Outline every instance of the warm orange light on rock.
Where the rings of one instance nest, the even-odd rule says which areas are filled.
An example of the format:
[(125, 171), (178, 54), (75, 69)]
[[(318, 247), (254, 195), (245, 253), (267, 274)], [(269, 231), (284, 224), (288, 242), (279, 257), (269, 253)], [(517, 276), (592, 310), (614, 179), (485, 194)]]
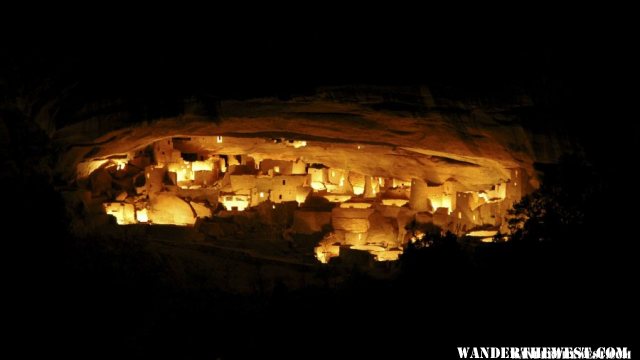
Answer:
[(111, 215), (115, 217), (118, 224), (122, 225), (129, 224), (136, 224), (135, 209), (133, 204), (118, 202), (104, 203), (103, 205), (106, 214)]
[[(76, 170), (78, 184), (102, 205), (105, 213), (112, 215), (119, 225), (140, 223), (182, 225), (193, 225), (198, 218), (214, 218), (218, 216), (240, 216), (253, 220), (256, 216), (275, 217), (296, 212), (294, 224), (287, 231), (299, 231), (304, 234), (329, 230), (336, 233), (332, 238), (323, 240), (314, 250), (317, 260), (327, 263), (331, 257), (340, 256), (340, 248), (368, 252), (378, 261), (396, 261), (407, 241), (419, 241), (425, 233), (409, 234), (406, 225), (414, 222), (423, 224), (432, 223), (448, 230), (474, 237), (483, 242), (493, 241), (494, 230), (468, 231), (478, 227), (496, 229), (504, 225), (504, 217), (507, 207), (497, 203), (507, 199), (511, 203), (523, 196), (528, 179), (525, 172), (511, 169), (494, 176), (481, 174), (484, 178), (475, 179), (470, 176), (476, 167), (454, 163), (456, 168), (465, 167), (464, 180), (477, 186), (466, 186), (450, 174), (439, 177), (431, 173), (438, 166), (454, 166), (439, 154), (423, 154), (414, 148), (403, 148), (401, 154), (392, 148), (369, 145), (365, 148), (352, 142), (347, 144), (314, 142), (310, 144), (303, 140), (239, 138), (218, 136), (164, 137), (144, 148), (128, 153), (115, 153), (107, 157), (88, 159), (78, 164)], [(379, 163), (388, 153), (392, 153), (394, 161)], [(227, 211), (246, 211), (241, 214), (230, 214), (218, 209), (219, 204)], [(410, 164), (404, 160), (405, 151), (412, 151)], [(270, 207), (276, 209), (276, 204), (281, 204), (277, 211), (264, 211)], [(265, 208), (260, 205), (266, 201), (273, 203)], [(485, 178), (498, 179), (491, 185)], [(419, 167), (423, 163), (431, 167), (426, 170)], [(469, 159), (453, 158), (461, 163)]]
[(230, 211), (234, 210), (243, 211), (248, 207), (250, 202), (249, 200), (249, 196), (243, 195), (225, 195), (220, 197), (220, 201), (226, 209), (226, 210)]

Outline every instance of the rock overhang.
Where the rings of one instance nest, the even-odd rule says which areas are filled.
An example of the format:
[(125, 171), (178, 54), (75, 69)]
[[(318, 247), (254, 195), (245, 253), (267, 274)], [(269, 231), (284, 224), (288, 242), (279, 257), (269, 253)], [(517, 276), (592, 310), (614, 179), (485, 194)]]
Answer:
[[(512, 105), (508, 108), (444, 102), (439, 106), (423, 96), (418, 96), (409, 102), (413, 110), (389, 106), (385, 97), (365, 96), (336, 98), (319, 91), (317, 95), (286, 100), (267, 98), (240, 100), (222, 100), (215, 104), (216, 114), (203, 116), (188, 110), (176, 116), (124, 122), (110, 120), (114, 114), (103, 114), (63, 127), (54, 133), (53, 138), (60, 151), (55, 172), (67, 181), (72, 179), (79, 163), (122, 155), (145, 147), (157, 140), (169, 137), (222, 136), (228, 139), (216, 149), (219, 153), (240, 154), (250, 153), (272, 158), (290, 159), (301, 158), (308, 163), (321, 163), (331, 167), (348, 168), (359, 173), (403, 179), (420, 178), (434, 184), (440, 184), (447, 180), (453, 180), (470, 190), (479, 190), (508, 179), (510, 168), (522, 168), (535, 179), (534, 163), (553, 163), (564, 153), (572, 150), (571, 145), (555, 134), (533, 131), (523, 124), (513, 107), (526, 108), (531, 104)], [(270, 142), (276, 139), (306, 141), (305, 147), (285, 147)]]

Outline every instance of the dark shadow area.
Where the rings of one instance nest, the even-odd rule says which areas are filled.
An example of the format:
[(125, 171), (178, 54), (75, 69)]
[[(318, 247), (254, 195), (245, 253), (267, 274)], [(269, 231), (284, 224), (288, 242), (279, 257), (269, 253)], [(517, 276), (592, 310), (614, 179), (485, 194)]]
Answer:
[[(169, 257), (158, 256), (147, 242), (134, 238), (112, 239), (76, 239), (68, 232), (62, 199), (35, 163), (29, 162), (49, 151), (33, 138), (24, 140), (13, 155), (28, 161), (17, 165), (18, 171), (4, 178), (15, 186), (8, 198), (13, 210), (6, 217), (12, 229), (3, 253), (11, 290), (8, 294), (14, 334), (27, 354), (45, 352), (85, 357), (214, 357), (231, 358), (269, 354), (285, 357), (331, 356), (339, 342), (345, 351), (363, 354), (405, 356), (415, 353), (453, 357), (456, 345), (575, 344), (629, 345), (633, 339), (625, 324), (637, 315), (634, 309), (632, 236), (625, 227), (615, 227), (621, 221), (616, 212), (609, 211), (613, 191), (598, 168), (572, 158), (544, 171), (543, 187), (516, 205), (513, 226), (522, 226), (510, 242), (488, 244), (471, 249), (451, 234), (441, 235), (438, 229), (423, 229), (428, 235), (421, 241), (410, 245), (400, 260), (401, 272), (394, 280), (376, 280), (355, 267), (340, 284), (332, 283), (334, 268), (326, 267), (315, 276), (326, 278), (326, 286), (290, 290), (280, 283), (271, 291), (246, 295), (230, 294), (207, 284), (208, 273), (200, 268), (176, 268)], [(516, 220), (525, 213), (530, 220), (519, 224)], [(39, 347), (28, 346), (35, 340)]]
[[(457, 358), (456, 346), (633, 346), (637, 316), (635, 230), (625, 207), (636, 195), (627, 191), (633, 181), (631, 154), (635, 154), (636, 125), (624, 123), (615, 113), (617, 88), (596, 70), (587, 81), (584, 71), (598, 64), (582, 61), (593, 44), (581, 38), (560, 47), (547, 33), (523, 32), (522, 42), (512, 42), (516, 36), (490, 41), (478, 33), (465, 43), (451, 37), (427, 42), (418, 22), (388, 32), (375, 26), (361, 34), (340, 26), (325, 30), (306, 24), (301, 32), (278, 28), (243, 32), (208, 42), (209, 35), (178, 39), (162, 36), (103, 34), (88, 44), (49, 34), (17, 44), (3, 45), (0, 84), (3, 103), (0, 112), (1, 181), (5, 186), (3, 230), (4, 299), (12, 341), (23, 357), (60, 354), (67, 358), (292, 358), (389, 356), (393, 358)], [(533, 101), (535, 110), (521, 116), (538, 130), (555, 129), (580, 145), (583, 155), (554, 165), (540, 165), (542, 188), (520, 202), (513, 214), (515, 234), (511, 241), (471, 247), (451, 234), (429, 233), (422, 242), (411, 244), (399, 262), (399, 276), (388, 280), (377, 279), (358, 269), (338, 270), (326, 265), (314, 275), (326, 285), (295, 289), (278, 284), (270, 291), (241, 294), (227, 293), (209, 283), (204, 269), (177, 266), (169, 257), (159, 256), (148, 242), (133, 238), (79, 239), (71, 235), (59, 189), (67, 186), (51, 175), (57, 150), (33, 114), (21, 112), (25, 91), (31, 99), (61, 99), (62, 105), (55, 117), (58, 127), (91, 117), (90, 113), (74, 113), (77, 103), (99, 101), (126, 115), (115, 121), (134, 122), (179, 114), (185, 111), (185, 98), (195, 101), (273, 96), (285, 98), (308, 93), (321, 84), (388, 84), (417, 87), (428, 82), (433, 94), (461, 101), (502, 102), (526, 93)], [(391, 98), (388, 111), (423, 112)], [(216, 106), (198, 110), (215, 117)], [(423, 55), (425, 45), (433, 51)]]

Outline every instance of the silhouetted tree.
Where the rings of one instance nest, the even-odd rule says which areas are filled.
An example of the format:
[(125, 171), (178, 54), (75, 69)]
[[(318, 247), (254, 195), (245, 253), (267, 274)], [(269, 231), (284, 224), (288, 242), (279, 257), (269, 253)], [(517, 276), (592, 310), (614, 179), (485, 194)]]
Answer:
[(595, 201), (596, 195), (600, 193), (600, 179), (589, 164), (577, 157), (569, 157), (562, 159), (558, 167), (546, 169), (541, 187), (518, 202), (508, 212), (508, 224), (513, 240), (523, 242), (535, 242), (556, 241), (562, 239), (569, 239), (569, 235), (581, 229), (587, 218), (587, 213), (596, 206)]

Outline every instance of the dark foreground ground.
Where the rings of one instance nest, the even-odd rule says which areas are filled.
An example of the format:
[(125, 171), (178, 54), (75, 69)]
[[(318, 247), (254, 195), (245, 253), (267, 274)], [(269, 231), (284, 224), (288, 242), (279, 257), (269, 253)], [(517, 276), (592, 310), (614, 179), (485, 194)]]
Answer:
[(330, 270), (319, 270), (315, 277), (327, 280), (304, 288), (292, 289), (278, 283), (271, 289), (257, 287), (251, 294), (236, 294), (223, 290), (205, 265), (208, 259), (184, 261), (183, 249), (160, 253), (153, 242), (130, 239), (75, 239), (66, 232), (65, 224), (57, 194), (45, 186), (35, 187), (28, 199), (37, 201), (53, 211), (44, 211), (35, 219), (20, 217), (12, 219), (15, 232), (4, 235), (7, 247), (3, 253), (3, 263), (7, 265), (4, 295), (13, 344), (24, 357), (59, 354), (69, 358), (148, 358), (329, 357), (378, 355), (387, 354), (395, 358), (441, 356), (456, 357), (456, 346), (469, 345), (490, 346), (512, 345), (523, 346), (630, 346), (634, 340), (633, 324), (637, 321), (637, 297), (634, 293), (633, 256), (626, 244), (631, 238), (608, 237), (609, 230), (595, 223), (560, 245), (539, 244), (518, 246), (502, 244), (471, 256), (453, 244), (411, 253), (402, 260), (400, 274), (392, 280), (376, 280), (357, 270), (349, 271), (341, 283), (334, 283)]

